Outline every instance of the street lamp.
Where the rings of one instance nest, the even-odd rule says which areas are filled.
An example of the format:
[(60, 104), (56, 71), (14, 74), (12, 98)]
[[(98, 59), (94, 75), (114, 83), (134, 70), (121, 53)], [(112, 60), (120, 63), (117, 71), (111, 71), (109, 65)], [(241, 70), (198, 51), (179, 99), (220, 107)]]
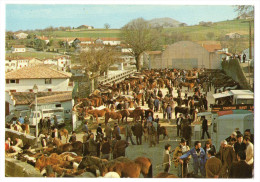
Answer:
[(37, 108), (37, 99), (38, 87), (35, 83), (33, 87), (33, 92), (35, 95), (35, 105), (36, 119), (36, 145), (38, 145), (38, 124), (37, 115), (38, 117)]

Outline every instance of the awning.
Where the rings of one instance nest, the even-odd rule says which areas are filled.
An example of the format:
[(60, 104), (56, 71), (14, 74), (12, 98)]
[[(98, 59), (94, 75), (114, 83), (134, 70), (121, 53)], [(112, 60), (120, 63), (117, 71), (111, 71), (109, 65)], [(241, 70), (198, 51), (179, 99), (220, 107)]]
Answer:
[(235, 98), (240, 99), (254, 99), (254, 95), (239, 95)]
[(223, 98), (224, 97), (233, 96), (232, 92), (228, 91), (225, 91), (225, 92), (213, 94), (214, 99)]

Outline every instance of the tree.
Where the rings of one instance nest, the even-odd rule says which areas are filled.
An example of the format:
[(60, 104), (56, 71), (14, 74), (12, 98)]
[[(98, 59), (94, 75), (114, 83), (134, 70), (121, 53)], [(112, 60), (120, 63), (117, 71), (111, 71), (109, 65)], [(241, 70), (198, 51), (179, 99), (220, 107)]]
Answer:
[(104, 27), (105, 29), (109, 29), (110, 28), (110, 24), (106, 23), (105, 22)]
[(245, 14), (252, 17), (253, 19), (254, 15), (254, 6), (250, 5), (235, 5), (235, 11), (238, 12), (238, 16), (239, 15)]
[(215, 35), (214, 32), (208, 32), (206, 35), (206, 37), (210, 39), (211, 40), (214, 36)]
[(33, 42), (36, 42), (34, 44), (34, 48), (38, 51), (42, 51), (47, 47), (45, 41), (43, 40), (37, 39)]
[[(118, 59), (119, 61), (119, 54), (114, 48), (110, 46), (98, 47), (98, 48), (94, 46), (92, 47), (90, 47), (88, 51), (83, 51), (80, 53), (78, 58), (80, 63), (85, 67), (85, 72), (87, 75), (88, 73), (89, 79), (93, 79), (99, 76), (103, 73), (107, 71), (109, 67), (110, 66), (116, 62)], [(90, 71), (91, 73), (91, 75), (89, 75)]]
[(127, 24), (121, 29), (122, 35), (122, 40), (123, 38), (125, 44), (129, 45), (132, 49), (132, 54), (135, 58), (137, 71), (141, 70), (140, 69), (140, 56), (144, 51), (151, 50), (155, 50), (159, 48), (160, 44), (160, 33), (155, 29), (150, 26), (149, 23), (142, 18), (138, 18), (133, 20)]

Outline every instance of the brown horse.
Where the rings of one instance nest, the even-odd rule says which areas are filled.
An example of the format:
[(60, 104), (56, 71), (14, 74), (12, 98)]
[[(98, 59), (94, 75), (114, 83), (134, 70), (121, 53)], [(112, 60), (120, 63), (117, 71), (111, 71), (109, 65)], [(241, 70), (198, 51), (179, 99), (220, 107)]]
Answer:
[(126, 118), (126, 123), (127, 121), (127, 117), (131, 116), (130, 115), (130, 111), (126, 109), (123, 110), (119, 111), (118, 112), (122, 115), (122, 119), (121, 122), (123, 123), (124, 118)]
[(96, 110), (90, 110), (86, 109), (86, 113), (85, 118), (85, 120), (87, 116), (90, 115), (91, 115), (96, 118), (97, 123), (99, 123), (98, 117), (102, 117), (105, 116), (106, 113), (110, 111), (109, 110), (108, 108), (105, 108), (101, 110), (94, 109)]
[(107, 124), (110, 118), (116, 120), (117, 118), (118, 122), (119, 123), (122, 118), (122, 116), (120, 112), (116, 112), (112, 111), (110, 112), (106, 112), (105, 115), (105, 124)]
[(152, 163), (150, 159), (145, 157), (139, 157), (135, 159), (134, 162), (140, 166), (141, 170), (141, 172), (145, 178), (151, 178), (153, 177), (152, 168)]
[(185, 107), (181, 107), (177, 106), (175, 108), (175, 118), (177, 118), (177, 114), (180, 113), (185, 114), (183, 115), (189, 114), (190, 111), (189, 108)]
[(188, 89), (190, 90), (195, 86), (194, 83), (182, 82), (178, 85), (182, 86), (190, 88)]
[(143, 94), (141, 93), (136, 96), (136, 100), (138, 105), (138, 107), (143, 96)]
[(178, 177), (172, 174), (166, 172), (162, 172), (158, 174), (153, 178), (178, 178)]

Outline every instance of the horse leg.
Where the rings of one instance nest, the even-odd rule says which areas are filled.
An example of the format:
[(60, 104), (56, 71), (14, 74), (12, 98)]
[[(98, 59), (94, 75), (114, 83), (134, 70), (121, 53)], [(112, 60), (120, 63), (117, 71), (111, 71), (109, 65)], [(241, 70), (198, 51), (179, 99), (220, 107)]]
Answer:
[(97, 114), (95, 117), (96, 117), (97, 125), (99, 123)]

